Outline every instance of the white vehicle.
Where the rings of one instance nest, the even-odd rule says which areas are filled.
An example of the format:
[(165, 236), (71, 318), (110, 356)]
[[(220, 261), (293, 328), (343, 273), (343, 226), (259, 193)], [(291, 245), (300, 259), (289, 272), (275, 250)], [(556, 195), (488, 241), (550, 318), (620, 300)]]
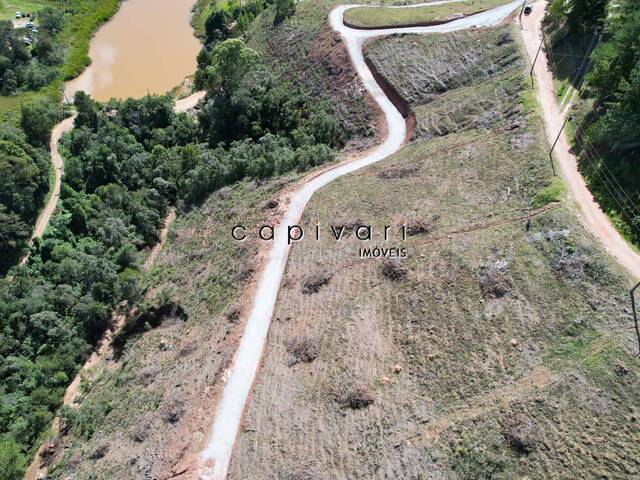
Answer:
[(16, 11), (16, 16), (15, 14), (16, 19), (18, 19), (22, 18), (22, 15), (20, 11)]

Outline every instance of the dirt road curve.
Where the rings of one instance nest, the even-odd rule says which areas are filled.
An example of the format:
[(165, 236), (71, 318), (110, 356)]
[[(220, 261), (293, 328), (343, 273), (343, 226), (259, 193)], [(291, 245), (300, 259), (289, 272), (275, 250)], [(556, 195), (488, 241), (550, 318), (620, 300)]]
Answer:
[[(578, 169), (576, 157), (571, 153), (566, 135), (562, 132), (554, 151), (557, 163), (560, 168), (560, 172), (572, 195), (580, 206), (580, 216), (586, 228), (600, 239), (605, 249), (625, 267), (634, 278), (640, 280), (640, 256), (622, 237), (594, 199)], [(547, 67), (547, 58), (543, 48), (539, 54), (534, 70), (534, 74), (538, 84), (537, 96), (540, 104), (547, 134), (549, 141), (553, 142), (561, 128), (564, 120), (555, 96), (552, 74)], [(544, 15), (545, 1), (539, 0), (534, 3), (534, 8), (532, 14), (528, 16), (523, 16), (523, 24), (522, 37), (530, 58), (533, 59), (540, 44), (540, 25)]]
[(52, 131), (50, 142), (51, 162), (54, 169), (54, 181), (48, 201), (38, 218), (31, 238), (41, 238), (45, 230), (54, 211), (59, 197), (61, 185), (61, 180), (64, 168), (64, 164), (61, 156), (58, 150), (58, 143), (63, 134), (70, 130), (73, 126), (76, 114), (70, 117), (57, 124)]
[[(52, 132), (50, 143), (51, 161), (54, 171), (54, 178), (49, 197), (45, 206), (38, 216), (31, 239), (42, 237), (56, 208), (60, 193), (61, 183), (62, 176), (64, 172), (64, 163), (61, 155), (58, 149), (58, 143), (63, 134), (72, 129), (76, 115), (74, 113), (71, 117), (67, 118), (55, 126)], [(206, 92), (200, 91), (175, 102), (174, 110), (177, 112), (184, 112), (194, 108), (199, 101), (205, 96)], [(29, 259), (28, 252), (19, 263), (23, 264)]]
[(364, 85), (383, 111), (388, 125), (387, 139), (369, 154), (352, 162), (346, 163), (312, 178), (289, 196), (287, 209), (280, 225), (276, 228), (275, 237), (266, 265), (260, 275), (252, 308), (222, 395), (207, 444), (200, 456), (197, 475), (204, 480), (220, 480), (226, 477), (233, 449), (249, 393), (259, 366), (289, 251), (286, 233), (287, 225), (296, 224), (313, 193), (325, 185), (342, 176), (386, 158), (400, 149), (404, 142), (406, 127), (404, 119), (377, 83), (364, 61), (362, 47), (365, 40), (393, 33), (423, 33), (448, 32), (478, 26), (491, 26), (499, 23), (521, 5), (521, 0), (516, 0), (508, 4), (476, 15), (456, 20), (447, 24), (425, 27), (396, 28), (383, 30), (354, 30), (343, 25), (343, 13), (354, 6), (339, 6), (330, 13), (330, 21), (332, 28), (341, 34), (349, 52), (350, 58)]

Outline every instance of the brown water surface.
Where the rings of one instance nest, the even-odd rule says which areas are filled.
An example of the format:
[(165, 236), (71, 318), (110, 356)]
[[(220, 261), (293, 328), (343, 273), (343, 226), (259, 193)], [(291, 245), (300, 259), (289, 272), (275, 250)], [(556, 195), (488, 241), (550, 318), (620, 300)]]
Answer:
[(164, 93), (181, 83), (184, 78), (192, 74), (196, 67), (196, 58), (201, 46), (200, 42), (195, 38), (190, 23), (190, 11), (195, 0), (125, 0), (111, 20), (99, 29), (91, 41), (89, 54), (93, 62), (79, 77), (67, 83), (64, 94), (70, 99), (77, 90), (84, 90), (97, 100), (103, 101), (112, 98), (141, 97), (148, 93)]

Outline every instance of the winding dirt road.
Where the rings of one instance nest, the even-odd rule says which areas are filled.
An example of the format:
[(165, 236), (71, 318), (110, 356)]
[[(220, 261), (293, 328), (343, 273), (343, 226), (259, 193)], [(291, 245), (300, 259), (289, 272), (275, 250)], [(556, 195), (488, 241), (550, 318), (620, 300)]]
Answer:
[[(640, 280), (640, 255), (625, 241), (598, 204), (594, 199), (579, 171), (577, 159), (571, 152), (567, 137), (563, 131), (554, 150), (554, 154), (562, 176), (570, 191), (580, 208), (579, 216), (587, 229), (600, 239), (603, 246), (635, 279)], [(537, 94), (542, 113), (549, 142), (553, 142), (560, 131), (564, 120), (564, 116), (556, 99), (552, 74), (549, 69), (545, 50), (541, 49), (533, 71), (538, 84)], [(534, 58), (541, 40), (540, 31), (541, 23), (544, 16), (545, 4), (544, 0), (534, 2), (533, 12), (528, 16), (523, 16), (523, 28), (521, 34), (530, 59)]]
[[(362, 49), (365, 40), (395, 33), (425, 33), (448, 32), (475, 27), (496, 25), (522, 4), (522, 0), (515, 0), (503, 6), (445, 24), (426, 27), (412, 27), (370, 30), (357, 30), (346, 27), (343, 22), (343, 12), (358, 5), (338, 6), (330, 13), (330, 22), (333, 29), (340, 33), (347, 47), (351, 61), (365, 87), (381, 108), (387, 121), (388, 131), (385, 141), (369, 154), (357, 160), (340, 165), (313, 178), (289, 196), (287, 209), (281, 222), (276, 229), (274, 241), (271, 250), (268, 254), (266, 266), (261, 273), (250, 315), (226, 383), (222, 395), (206, 446), (200, 456), (198, 472), (199, 478), (205, 480), (220, 480), (226, 478), (229, 464), (247, 400), (260, 363), (267, 335), (290, 248), (287, 241), (287, 227), (298, 222), (309, 199), (319, 189), (337, 178), (379, 161), (398, 151), (404, 143), (406, 127), (403, 117), (377, 83), (364, 60)], [(443, 2), (435, 2), (428, 5), (436, 5)]]

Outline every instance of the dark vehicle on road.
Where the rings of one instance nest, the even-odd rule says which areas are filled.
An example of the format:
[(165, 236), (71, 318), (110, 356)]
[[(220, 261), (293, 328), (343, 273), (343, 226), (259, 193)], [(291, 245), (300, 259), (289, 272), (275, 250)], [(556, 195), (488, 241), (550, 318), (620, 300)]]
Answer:
[(531, 13), (533, 9), (533, 6), (531, 5), (526, 5), (524, 9), (524, 14), (527, 15)]

